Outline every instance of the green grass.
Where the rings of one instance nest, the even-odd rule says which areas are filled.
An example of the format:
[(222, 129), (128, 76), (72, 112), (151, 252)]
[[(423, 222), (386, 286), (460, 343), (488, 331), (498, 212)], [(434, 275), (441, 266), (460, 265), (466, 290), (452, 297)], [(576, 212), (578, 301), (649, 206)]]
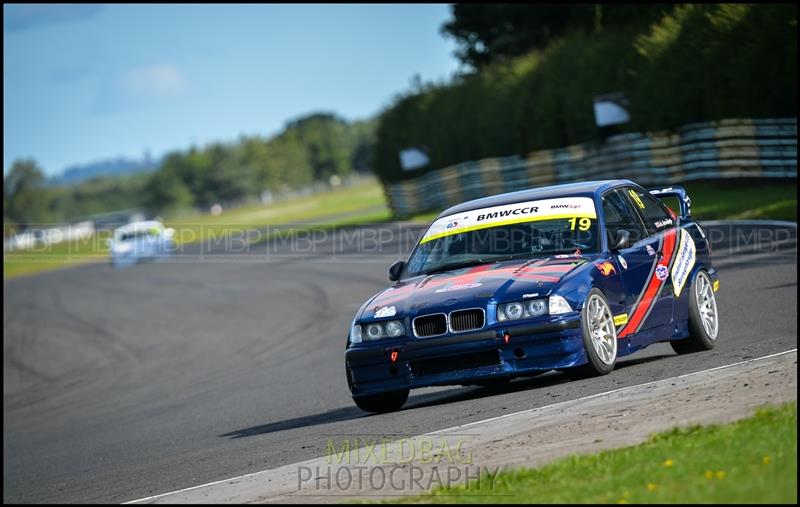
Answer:
[(692, 214), (700, 220), (725, 219), (767, 219), (797, 221), (797, 194), (796, 179), (778, 183), (744, 181), (698, 182), (686, 183), (684, 186), (692, 200)]
[(34, 248), (4, 253), (3, 272), (4, 278), (8, 278), (57, 269), (67, 266), (108, 259), (108, 251), (105, 240), (111, 237), (109, 230), (95, 234), (84, 240), (67, 241), (47, 246), (38, 246)]
[(267, 206), (253, 205), (234, 209), (215, 217), (207, 213), (201, 213), (165, 220), (165, 225), (176, 229), (178, 242), (182, 244), (191, 243), (212, 237), (219, 237), (232, 230), (244, 230), (259, 226), (283, 224), (296, 224), (302, 222), (331, 223), (331, 217), (335, 215), (351, 214), (355, 217), (379, 217), (384, 221), (389, 219), (390, 215), (382, 188), (378, 182), (372, 181), (349, 187)]
[[(692, 201), (692, 214), (694, 218), (701, 220), (730, 219), (764, 219), (797, 221), (797, 189), (795, 180), (780, 183), (757, 181), (734, 181), (690, 182), (682, 185), (687, 191)], [(441, 210), (414, 215), (411, 220), (423, 222), (432, 222)], [(677, 202), (666, 201), (674, 210), (678, 211)]]
[(643, 444), (587, 455), (564, 458), (540, 468), (501, 472), (492, 489), (487, 480), (481, 481), (480, 487), (466, 485), (437, 489), (427, 494), (403, 499), (407, 503), (689, 503), (797, 503), (797, 410), (796, 401), (779, 407), (762, 408), (751, 417), (723, 425), (697, 426), (669, 431), (655, 435)]
[[(216, 217), (205, 212), (166, 219), (164, 224), (177, 230), (176, 240), (183, 245), (213, 237), (220, 238), (230, 231), (241, 231), (260, 226), (309, 222), (332, 225), (388, 221), (392, 219), (382, 188), (377, 182), (368, 182), (359, 185), (267, 206), (251, 205), (227, 211)], [(723, 219), (768, 219), (797, 220), (797, 191), (794, 181), (785, 183), (757, 182), (726, 182), (691, 182), (685, 185), (692, 199), (694, 216), (700, 220)], [(48, 247), (12, 252), (4, 254), (4, 279), (86, 262), (107, 261), (106, 233), (83, 241), (66, 242)], [(440, 211), (432, 211), (412, 216), (411, 221), (430, 223)]]

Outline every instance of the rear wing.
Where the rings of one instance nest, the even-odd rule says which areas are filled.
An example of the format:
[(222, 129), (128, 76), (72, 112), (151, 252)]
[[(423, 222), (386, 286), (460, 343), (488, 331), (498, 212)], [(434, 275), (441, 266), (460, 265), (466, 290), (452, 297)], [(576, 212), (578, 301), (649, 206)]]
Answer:
[(680, 218), (687, 218), (691, 216), (691, 200), (683, 187), (679, 186), (670, 186), (670, 187), (654, 189), (647, 189), (651, 194), (660, 199), (671, 197), (677, 198), (680, 206)]

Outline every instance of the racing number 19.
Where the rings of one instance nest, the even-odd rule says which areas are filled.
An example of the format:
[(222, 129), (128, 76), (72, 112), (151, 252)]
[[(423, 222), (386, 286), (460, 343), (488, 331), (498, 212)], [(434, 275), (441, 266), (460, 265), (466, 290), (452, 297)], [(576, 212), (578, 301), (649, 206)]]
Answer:
[(571, 230), (575, 230), (576, 224), (580, 231), (584, 231), (584, 232), (589, 230), (591, 226), (591, 219), (584, 217), (579, 219), (575, 217), (568, 220), (571, 226)]

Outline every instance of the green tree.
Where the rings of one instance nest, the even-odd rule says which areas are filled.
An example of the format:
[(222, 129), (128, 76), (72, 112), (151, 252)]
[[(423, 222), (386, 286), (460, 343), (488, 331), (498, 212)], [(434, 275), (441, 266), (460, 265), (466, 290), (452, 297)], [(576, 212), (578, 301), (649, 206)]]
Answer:
[(4, 179), (3, 191), (4, 203), (4, 215), (12, 221), (20, 225), (28, 226), (38, 222), (50, 221), (51, 217), (48, 211), (49, 194), (44, 185), (44, 174), (35, 160), (31, 159), (21, 159), (13, 162), (11, 169)]
[(475, 69), (480, 69), (491, 63), (523, 55), (535, 49), (543, 49), (557, 39), (572, 32), (597, 33), (607, 26), (618, 26), (638, 21), (649, 22), (655, 20), (673, 4), (563, 4), (457, 4), (452, 6), (453, 19), (445, 23), (441, 28), (442, 33), (455, 39), (459, 46), (456, 55), (463, 63)]
[[(151, 175), (144, 188), (144, 204), (148, 211), (154, 214), (165, 212), (172, 212), (191, 207), (194, 202), (193, 196), (189, 189), (180, 178), (179, 174), (173, 170), (161, 170), (156, 172)], [(172, 154), (173, 158), (178, 154)]]
[(334, 174), (342, 176), (351, 173), (350, 156), (354, 147), (352, 140), (347, 137), (347, 123), (334, 115), (325, 113), (319, 113), (288, 122), (286, 130), (296, 130), (308, 154), (308, 158), (312, 168), (314, 179), (324, 181)]

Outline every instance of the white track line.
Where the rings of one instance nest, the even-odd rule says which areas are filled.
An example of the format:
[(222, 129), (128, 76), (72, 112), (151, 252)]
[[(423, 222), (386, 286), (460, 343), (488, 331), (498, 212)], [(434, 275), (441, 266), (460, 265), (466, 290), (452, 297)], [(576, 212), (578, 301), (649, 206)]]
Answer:
[[(797, 352), (797, 347), (786, 351), (704, 370), (666, 378), (595, 394), (540, 407), (537, 407), (461, 425), (426, 433), (419, 436), (427, 436), (454, 430), (518, 415), (559, 406), (569, 403), (573, 403), (649, 385), (670, 380), (683, 378), (736, 366)], [(236, 481), (272, 470), (272, 469), (247, 474), (208, 483), (126, 502), (123, 504), (129, 504), (148, 501), (167, 496), (186, 492), (209, 486)]]

